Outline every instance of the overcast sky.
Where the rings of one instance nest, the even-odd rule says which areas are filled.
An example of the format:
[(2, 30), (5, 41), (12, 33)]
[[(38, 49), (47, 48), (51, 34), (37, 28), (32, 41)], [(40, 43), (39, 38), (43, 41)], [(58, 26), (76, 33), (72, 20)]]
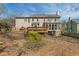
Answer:
[[(34, 14), (54, 14), (57, 10), (60, 16), (61, 16), (61, 20), (65, 20), (69, 18), (67, 17), (76, 18), (78, 19), (79, 17), (79, 4), (73, 4), (69, 3), (71, 4), (68, 4), (64, 3), (66, 4), (61, 3), (57, 4), (59, 3), (28, 3), (24, 4), (3, 4), (5, 9), (7, 10), (7, 11), (1, 14), (0, 13), (0, 17), (4, 17), (14, 15), (24, 16), (28, 16)], [(0, 3), (0, 5), (1, 5), (1, 4)]]

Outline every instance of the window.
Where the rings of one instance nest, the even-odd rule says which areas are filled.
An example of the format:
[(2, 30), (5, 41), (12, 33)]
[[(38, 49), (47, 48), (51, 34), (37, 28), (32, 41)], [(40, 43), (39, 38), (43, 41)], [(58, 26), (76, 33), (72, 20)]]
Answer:
[(37, 20), (38, 22), (38, 19)]
[(47, 24), (43, 23), (43, 27), (47, 27), (45, 25)]
[(55, 30), (57, 30), (57, 25), (55, 23)]
[(27, 22), (27, 19), (24, 20)]
[(28, 22), (30, 22), (30, 19), (28, 17)]
[(31, 20), (34, 21), (34, 19)]
[(49, 22), (49, 19), (48, 20)]
[(49, 24), (49, 30), (51, 30), (51, 24)]
[(54, 30), (54, 24), (52, 24), (52, 30)]
[(51, 19), (48, 19), (49, 22), (51, 22)]
[(56, 17), (55, 20), (56, 22)]
[(39, 27), (39, 23), (38, 26), (36, 27)]
[(44, 21), (45, 23), (45, 19), (44, 17)]

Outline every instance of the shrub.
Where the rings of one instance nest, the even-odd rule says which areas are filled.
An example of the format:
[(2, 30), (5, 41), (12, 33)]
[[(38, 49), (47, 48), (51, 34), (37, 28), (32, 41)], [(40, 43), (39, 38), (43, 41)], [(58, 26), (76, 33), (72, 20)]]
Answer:
[(24, 38), (27, 40), (27, 43), (23, 46), (27, 48), (32, 48), (32, 49), (40, 46), (41, 41), (42, 39), (41, 35), (36, 32), (29, 32), (27, 37)]
[(28, 33), (28, 36), (27, 36), (29, 40), (32, 40), (38, 43), (39, 42), (41, 41), (41, 35), (36, 32), (32, 32)]
[(3, 33), (10, 31), (11, 31), (11, 27), (12, 28), (10, 23), (7, 22), (3, 20), (0, 20), (0, 32)]

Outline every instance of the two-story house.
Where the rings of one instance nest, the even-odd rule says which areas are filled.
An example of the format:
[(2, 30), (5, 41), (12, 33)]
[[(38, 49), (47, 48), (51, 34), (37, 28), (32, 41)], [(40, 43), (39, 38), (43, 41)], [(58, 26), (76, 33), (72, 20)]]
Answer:
[(60, 31), (61, 27), (60, 20), (59, 22), (60, 16), (56, 14), (36, 14), (28, 17), (16, 17), (16, 28), (17, 30), (21, 28), (22, 27), (26, 28), (26, 29), (30, 27), (32, 27), (32, 29), (35, 28), (42, 28), (46, 27), (48, 30), (47, 29), (48, 33), (55, 33), (56, 35), (60, 35), (58, 34), (62, 31)]
[(69, 19), (69, 21), (67, 23), (67, 32), (72, 33), (79, 33), (79, 19)]

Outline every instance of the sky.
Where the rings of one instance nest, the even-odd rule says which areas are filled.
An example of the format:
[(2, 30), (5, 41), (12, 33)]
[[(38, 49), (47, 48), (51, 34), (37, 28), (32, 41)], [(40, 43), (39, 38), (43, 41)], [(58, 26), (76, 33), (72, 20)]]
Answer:
[[(77, 3), (16, 3), (18, 4), (14, 3), (7, 3), (3, 4), (0, 4), (0, 12), (3, 12), (1, 13), (0, 14), (1, 19), (3, 17), (15, 16), (13, 15), (18, 16), (29, 16), (33, 14), (55, 14), (57, 11), (58, 13), (61, 17), (60, 19), (63, 20), (67, 20), (70, 16), (73, 20), (73, 17), (75, 19), (79, 19), (79, 4)], [(2, 7), (4, 10), (1, 10)]]

